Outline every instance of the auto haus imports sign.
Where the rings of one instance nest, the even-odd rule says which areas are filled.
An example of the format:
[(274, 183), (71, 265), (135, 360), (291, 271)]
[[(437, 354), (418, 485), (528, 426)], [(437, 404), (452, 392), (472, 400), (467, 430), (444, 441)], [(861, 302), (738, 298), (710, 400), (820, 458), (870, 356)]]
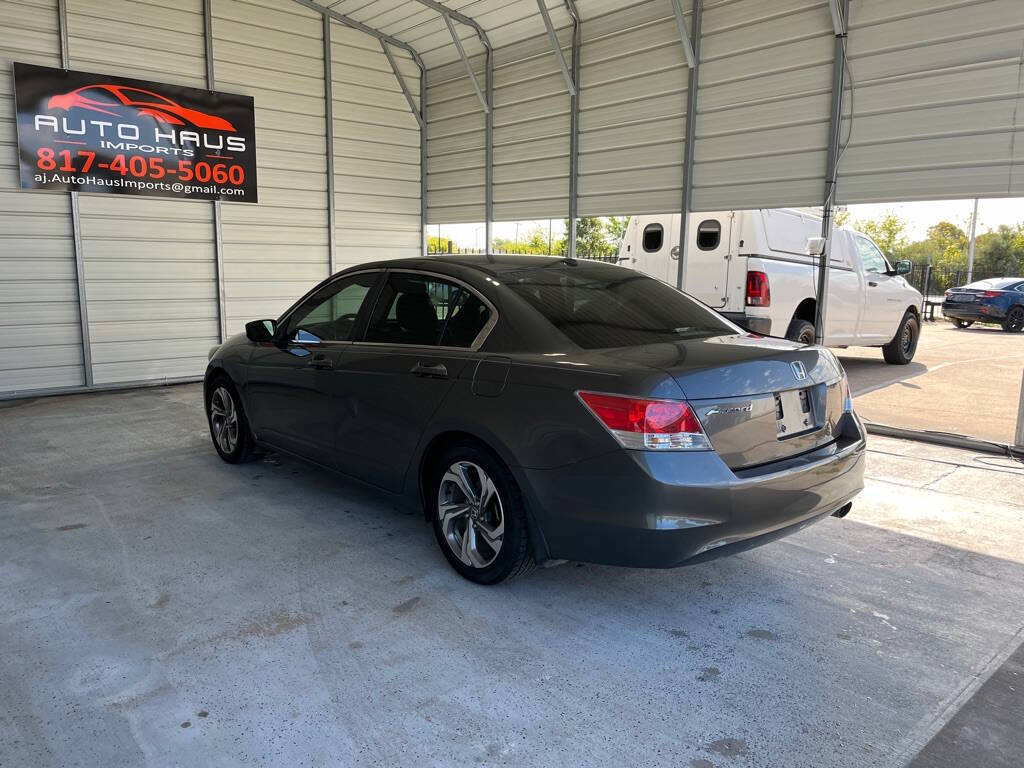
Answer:
[(21, 186), (32, 189), (59, 189), (106, 193), (257, 202), (254, 109), (251, 97), (24, 64), (14, 63), (15, 94)]

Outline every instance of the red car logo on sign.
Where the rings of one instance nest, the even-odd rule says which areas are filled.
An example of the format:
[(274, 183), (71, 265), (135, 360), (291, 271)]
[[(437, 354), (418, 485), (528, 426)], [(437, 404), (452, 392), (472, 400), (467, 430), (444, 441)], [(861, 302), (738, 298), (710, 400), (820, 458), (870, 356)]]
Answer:
[(142, 89), (108, 84), (100, 84), (81, 87), (67, 93), (52, 96), (47, 103), (47, 108), (69, 110), (76, 108), (84, 109), (116, 117), (123, 117), (126, 109), (130, 109), (138, 116), (148, 116), (168, 125), (187, 126), (203, 129), (234, 132), (235, 128), (230, 122), (220, 117), (185, 107), (156, 93)]

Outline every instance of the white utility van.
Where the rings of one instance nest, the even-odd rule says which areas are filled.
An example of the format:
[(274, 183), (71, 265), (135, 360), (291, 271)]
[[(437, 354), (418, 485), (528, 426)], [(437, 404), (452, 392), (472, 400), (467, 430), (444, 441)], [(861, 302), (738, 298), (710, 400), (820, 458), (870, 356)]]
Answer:
[[(791, 208), (692, 213), (687, 238), (684, 290), (751, 331), (813, 344), (817, 286), (817, 255), (822, 247), (820, 217)], [(908, 364), (915, 353), (921, 326), (919, 311), (923, 297), (900, 276), (910, 271), (909, 261), (892, 265), (870, 237), (846, 228), (833, 229), (824, 338), (828, 346), (881, 346), (887, 363)], [(678, 246), (681, 215), (631, 216), (619, 253), (619, 263), (674, 285), (678, 268)]]

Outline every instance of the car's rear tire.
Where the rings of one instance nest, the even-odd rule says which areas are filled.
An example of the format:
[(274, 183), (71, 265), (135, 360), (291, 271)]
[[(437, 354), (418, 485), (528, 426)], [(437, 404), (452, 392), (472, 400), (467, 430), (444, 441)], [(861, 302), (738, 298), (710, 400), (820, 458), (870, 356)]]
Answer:
[(510, 471), (496, 456), (479, 444), (467, 441), (451, 445), (427, 467), (426, 491), (429, 514), (438, 544), (451, 566), (462, 576), (479, 584), (492, 585), (529, 572), (534, 566), (525, 509), (519, 489)]
[(206, 389), (205, 405), (211, 438), (218, 455), (227, 463), (235, 464), (244, 462), (252, 458), (254, 441), (242, 403), (233, 384), (226, 375), (218, 375), (210, 381)]
[(1024, 330), (1024, 306), (1016, 306), (1010, 309), (1002, 323), (1002, 327), (1005, 332), (1018, 333)]
[(808, 345), (813, 345), (815, 342), (815, 329), (813, 324), (805, 320), (798, 318), (794, 318), (790, 324), (785, 335), (787, 339)]
[(911, 362), (915, 354), (920, 334), (920, 325), (916, 315), (908, 310), (905, 314), (892, 341), (882, 347), (884, 359), (887, 363), (897, 365), (905, 365)]
[(973, 321), (969, 321), (955, 318), (953, 320), (954, 325), (959, 329), (964, 329), (969, 327), (973, 325)]

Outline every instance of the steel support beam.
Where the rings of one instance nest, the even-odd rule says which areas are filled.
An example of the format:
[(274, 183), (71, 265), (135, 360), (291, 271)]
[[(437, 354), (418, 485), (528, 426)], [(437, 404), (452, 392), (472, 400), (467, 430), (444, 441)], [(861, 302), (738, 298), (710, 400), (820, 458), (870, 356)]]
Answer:
[(422, 61), (417, 51), (409, 44), (362, 23), (311, 0), (294, 0), (294, 2), (318, 13), (326, 15), (344, 26), (357, 30), (377, 39), (388, 43), (393, 47), (401, 48), (409, 52), (421, 70), (425, 70)]
[[(684, 50), (689, 49), (693, 64), (688, 67), (687, 103), (685, 125), (682, 204), (677, 255), (678, 264), (676, 280), (676, 286), (680, 291), (685, 289), (686, 252), (689, 235), (689, 220), (692, 207), (693, 177), (696, 132), (695, 128), (698, 98), (703, 0), (694, 0), (692, 14), (693, 33), (689, 46), (686, 45), (685, 31), (686, 27), (681, 18), (681, 7), (679, 10), (680, 16), (678, 20), (684, 35), (682, 39)], [(673, 0), (677, 6), (679, 0)]]
[[(333, 59), (331, 37), (331, 18), (327, 14), (322, 15), (323, 29), (324, 81), (325, 91), (326, 155), (328, 222), (329, 274), (333, 275), (337, 270), (336, 243), (335, 161), (334, 152), (333, 96)], [(387, 44), (381, 41), (381, 44), (387, 53)]]
[(845, 21), (848, 17), (849, 0), (831, 0), (830, 5), (835, 29), (832, 94), (827, 153), (821, 236), (825, 241), (822, 253), (818, 255), (818, 267), (815, 324), (815, 344), (825, 345), (825, 321), (827, 314), (829, 279), (829, 263), (832, 244), (833, 222), (833, 207), (835, 202), (841, 139), (843, 101), (845, 83), (847, 34)]
[(571, 259), (576, 258), (577, 246), (577, 237), (576, 224), (578, 217), (578, 185), (580, 86), (580, 56), (582, 40), (581, 21), (574, 0), (565, 0), (567, 10), (573, 22), (572, 45), (572, 81), (576, 86), (575, 92), (570, 92), (570, 140), (569, 163), (569, 225), (567, 234), (568, 250), (567, 256)]
[[(76, 281), (81, 337), (84, 383), (86, 387), (93, 387), (94, 379), (91, 346), (91, 334), (88, 315), (88, 305), (85, 279), (84, 254), (80, 217), (79, 196), (78, 191), (69, 191), (73, 251), (76, 273)], [(67, 13), (67, 0), (58, 0), (58, 25), (60, 44), (61, 67), (67, 70), (70, 66)]]
[[(489, 109), (485, 114), (485, 231), (486, 241), (484, 251), (489, 254), (492, 250), (494, 211), (493, 191), (494, 187), (493, 175), (494, 161), (494, 117), (493, 110)], [(494, 71), (493, 50), (488, 41), (485, 41), (486, 48), (485, 69), (485, 85), (488, 103), (493, 103)]]
[(575, 78), (571, 73), (567, 64), (559, 41), (544, 0), (537, 0), (537, 4), (541, 15), (554, 53), (558, 61), (570, 95), (575, 97), (577, 89)]
[(415, 100), (402, 73), (397, 64), (387, 42), (382, 40), (381, 44), (385, 55), (406, 99), (409, 106), (421, 129), (425, 129), (426, 125), (420, 109), (416, 104)]
[(427, 110), (427, 83), (425, 71), (421, 71), (419, 94), (420, 94), (420, 110), (423, 121), (420, 133), (420, 225), (422, 252), (425, 257), (428, 253), (427, 222), (427, 187), (426, 183), (427, 165), (427, 132), (426, 128)]
[(672, 0), (673, 7), (679, 34), (682, 44), (688, 67), (692, 69), (696, 68), (696, 55), (693, 44), (690, 38), (687, 28), (682, 7), (681, 0)]
[[(447, 12), (443, 12), (442, 17), (448, 29), (453, 42), (462, 61), (469, 79), (485, 113), (490, 113), (491, 109), (488, 98), (484, 94), (480, 86), (471, 64), (455, 28), (451, 17)], [(488, 56), (490, 56), (490, 50), (488, 47)]]
[[(217, 293), (219, 338), (221, 342), (227, 340), (226, 296), (224, 272), (224, 252), (221, 203), (218, 199), (212, 202), (213, 212), (214, 251)], [(212, 17), (212, 0), (204, 0), (203, 6), (206, 73), (207, 88), (212, 91), (215, 87)]]

